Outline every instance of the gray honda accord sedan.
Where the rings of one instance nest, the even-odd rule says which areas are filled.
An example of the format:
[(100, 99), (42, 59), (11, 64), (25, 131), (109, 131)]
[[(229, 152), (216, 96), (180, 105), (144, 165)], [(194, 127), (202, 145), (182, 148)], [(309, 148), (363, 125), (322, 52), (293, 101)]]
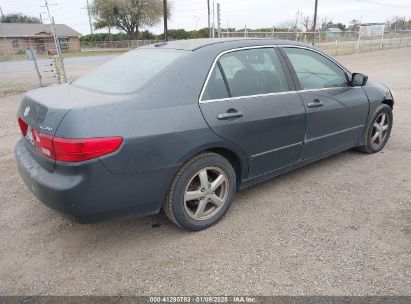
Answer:
[(393, 120), (392, 110), (394, 105), (393, 95), (387, 87), (372, 81), (364, 74), (350, 72), (347, 68), (315, 47), (288, 41), (252, 39), (201, 39), (160, 43), (133, 50), (110, 61), (83, 77), (69, 84), (30, 91), (24, 96), (18, 111), (18, 121), (23, 136), (17, 143), (15, 150), (19, 171), (25, 183), (38, 199), (50, 207), (67, 214), (82, 222), (90, 222), (112, 217), (141, 216), (159, 213), (162, 209), (173, 223), (188, 230), (201, 230), (216, 224), (226, 213), (237, 191), (334, 154), (356, 147), (366, 153), (376, 153), (382, 149), (390, 136)]

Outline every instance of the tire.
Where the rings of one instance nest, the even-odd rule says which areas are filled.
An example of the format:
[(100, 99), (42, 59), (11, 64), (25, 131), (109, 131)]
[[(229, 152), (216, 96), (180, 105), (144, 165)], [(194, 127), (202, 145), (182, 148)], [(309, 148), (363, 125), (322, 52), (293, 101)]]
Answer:
[(203, 230), (214, 225), (222, 219), (228, 210), (235, 196), (236, 188), (236, 175), (232, 166), (229, 161), (220, 155), (210, 152), (206, 152), (196, 156), (184, 164), (175, 177), (172, 183), (163, 206), (163, 210), (169, 219), (178, 226), (189, 231), (196, 231)]
[[(381, 104), (376, 110), (371, 118), (364, 135), (363, 142), (365, 144), (357, 148), (362, 152), (369, 154), (376, 153), (382, 150), (386, 144), (390, 136), (393, 123), (393, 117), (392, 110), (389, 106), (385, 104)], [(385, 117), (383, 122), (382, 117)]]

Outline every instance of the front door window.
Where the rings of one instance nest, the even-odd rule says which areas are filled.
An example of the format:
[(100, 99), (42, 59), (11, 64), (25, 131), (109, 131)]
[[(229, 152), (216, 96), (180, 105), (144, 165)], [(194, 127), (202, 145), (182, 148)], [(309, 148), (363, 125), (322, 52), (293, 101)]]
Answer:
[(288, 57), (298, 77), (302, 90), (331, 88), (336, 87), (346, 87), (348, 84), (346, 73), (339, 67), (330, 60), (316, 52), (305, 49), (297, 48), (283, 48)]

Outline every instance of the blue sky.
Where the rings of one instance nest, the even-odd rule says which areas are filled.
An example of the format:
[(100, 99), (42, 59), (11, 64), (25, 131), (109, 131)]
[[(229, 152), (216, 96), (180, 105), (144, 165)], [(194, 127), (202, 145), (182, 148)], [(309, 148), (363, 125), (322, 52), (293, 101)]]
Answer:
[[(228, 25), (231, 27), (242, 28), (246, 25), (250, 28), (270, 27), (290, 19), (296, 19), (297, 9), (304, 15), (313, 15), (314, 0), (218, 0), (221, 4), (223, 29)], [(353, 19), (360, 19), (364, 22), (385, 22), (389, 17), (397, 15), (411, 18), (411, 0), (319, 0), (319, 18), (327, 17), (335, 22), (339, 21), (346, 23)], [(184, 28), (190, 30), (207, 26), (207, 11), (206, 0), (169, 0), (173, 8), (173, 12), (168, 28)], [(64, 23), (84, 34), (89, 34), (89, 28), (86, 7), (86, 0), (49, 0), (49, 3), (58, 4), (49, 7), (57, 23)], [(21, 12), (38, 17), (40, 13), (46, 19), (45, 8), (39, 7), (44, 4), (44, 0), (0, 0), (0, 5), (4, 13)], [(162, 31), (161, 25), (148, 29), (158, 34)], [(45, 23), (50, 22), (45, 19)]]

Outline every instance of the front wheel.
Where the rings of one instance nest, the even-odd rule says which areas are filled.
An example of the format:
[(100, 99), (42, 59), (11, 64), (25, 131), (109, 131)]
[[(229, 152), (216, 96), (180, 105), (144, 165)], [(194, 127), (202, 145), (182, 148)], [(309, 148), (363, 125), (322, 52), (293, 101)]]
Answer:
[(391, 132), (393, 121), (393, 116), (391, 108), (385, 104), (381, 104), (374, 113), (372, 118), (367, 128), (364, 139), (364, 145), (359, 147), (359, 150), (365, 153), (371, 154), (372, 153), (376, 153), (382, 150), (387, 142)]
[(205, 229), (217, 223), (225, 214), (234, 198), (236, 189), (236, 177), (235, 172), (230, 162), (220, 155), (213, 153), (202, 153), (189, 161), (180, 169), (173, 181), (163, 206), (164, 211), (171, 221), (182, 228), (193, 231)]

